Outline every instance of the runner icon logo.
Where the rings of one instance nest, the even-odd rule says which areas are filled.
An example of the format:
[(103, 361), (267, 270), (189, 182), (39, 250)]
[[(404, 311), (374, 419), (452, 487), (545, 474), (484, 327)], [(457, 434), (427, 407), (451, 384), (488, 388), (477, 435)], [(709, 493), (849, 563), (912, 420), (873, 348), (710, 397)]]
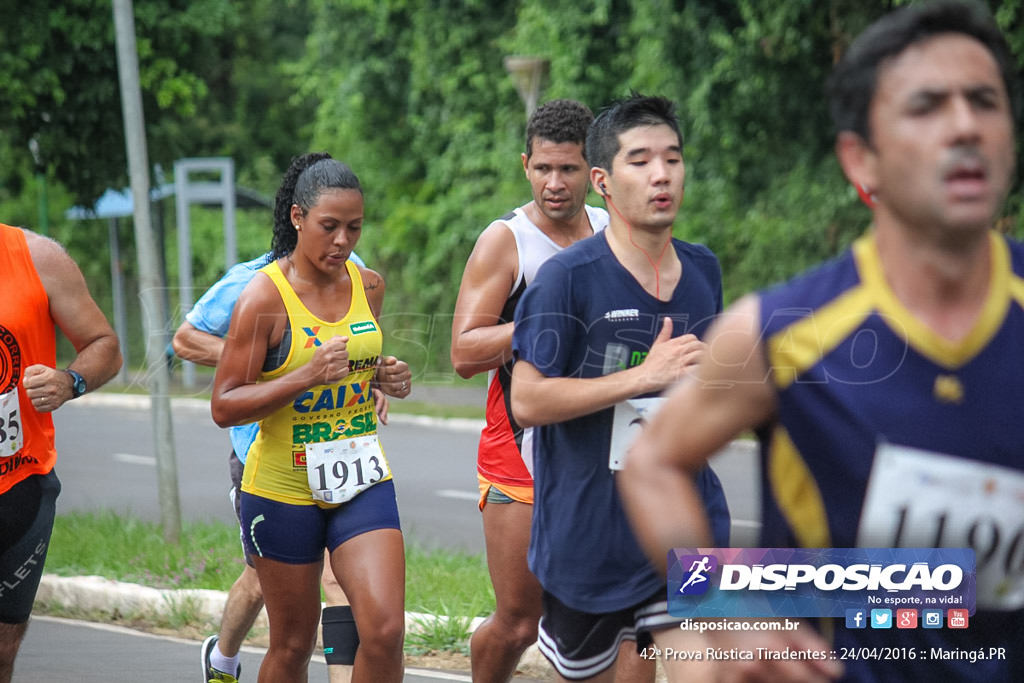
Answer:
[(678, 592), (683, 595), (700, 595), (706, 593), (711, 584), (708, 575), (717, 570), (718, 566), (717, 558), (712, 555), (693, 555), (680, 558), (682, 566), (689, 567)]

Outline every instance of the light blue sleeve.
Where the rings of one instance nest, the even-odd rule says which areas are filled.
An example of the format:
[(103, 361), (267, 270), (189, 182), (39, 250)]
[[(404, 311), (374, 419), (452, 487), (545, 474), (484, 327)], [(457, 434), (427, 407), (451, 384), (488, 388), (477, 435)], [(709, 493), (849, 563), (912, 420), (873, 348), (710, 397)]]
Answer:
[(362, 259), (354, 251), (350, 253), (349, 260), (357, 265), (362, 267), (366, 267), (366, 265)]
[(248, 451), (252, 444), (255, 440), (259, 430), (259, 423), (252, 423), (244, 425), (229, 427), (229, 435), (233, 449), (240, 462), (245, 463)]
[[(216, 283), (204, 293), (185, 317), (187, 321), (200, 331), (222, 337), (227, 334), (233, 309), (242, 291), (255, 275), (258, 270), (269, 262), (269, 254), (265, 254), (255, 259), (235, 265)], [(245, 425), (230, 427), (229, 434), (233, 449), (240, 461), (244, 464), (249, 448), (254, 441), (259, 429), (258, 422)]]
[(242, 291), (255, 275), (258, 269), (267, 264), (269, 255), (265, 254), (254, 260), (234, 265), (221, 279), (205, 292), (186, 315), (184, 319), (200, 331), (222, 337), (227, 333), (233, 308)]

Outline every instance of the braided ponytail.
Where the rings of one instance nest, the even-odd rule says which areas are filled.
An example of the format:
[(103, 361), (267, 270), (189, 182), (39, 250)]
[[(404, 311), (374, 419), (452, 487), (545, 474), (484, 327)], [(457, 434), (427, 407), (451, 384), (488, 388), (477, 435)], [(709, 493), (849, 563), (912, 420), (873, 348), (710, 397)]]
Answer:
[(333, 159), (327, 151), (302, 155), (293, 159), (283, 178), (275, 199), (272, 245), (272, 259), (277, 259), (292, 253), (297, 243), (297, 234), (291, 219), (291, 206), (298, 205), (304, 214), (315, 205), (321, 193), (329, 189), (353, 189), (362, 192), (358, 179), (348, 166), (341, 162)]

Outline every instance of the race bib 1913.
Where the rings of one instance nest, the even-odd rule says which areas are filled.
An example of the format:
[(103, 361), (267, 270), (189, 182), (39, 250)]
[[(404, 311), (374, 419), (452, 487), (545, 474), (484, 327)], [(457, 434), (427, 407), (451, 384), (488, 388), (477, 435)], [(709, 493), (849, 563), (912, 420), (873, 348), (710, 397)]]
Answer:
[(376, 434), (354, 437), (335, 441), (306, 444), (306, 464), (308, 481), (314, 500), (334, 504), (345, 502), (372, 486), (390, 477), (391, 473)]

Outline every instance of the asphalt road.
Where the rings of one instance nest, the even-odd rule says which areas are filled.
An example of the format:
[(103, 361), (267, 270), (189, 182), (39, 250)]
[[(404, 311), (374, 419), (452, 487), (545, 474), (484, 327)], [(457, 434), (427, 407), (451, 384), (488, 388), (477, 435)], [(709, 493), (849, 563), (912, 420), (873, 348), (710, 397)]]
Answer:
[[(66, 404), (54, 416), (59, 456), (57, 472), (64, 486), (58, 501), (58, 514), (74, 510), (110, 509), (153, 521), (160, 520), (155, 452), (148, 399), (143, 397), (109, 398), (99, 395)], [(403, 527), (409, 543), (424, 547), (483, 553), (482, 521), (476, 507), (477, 489), (475, 458), (479, 429), (468, 422), (413, 421), (395, 414), (390, 424), (382, 428), (381, 439), (394, 475)], [(213, 423), (207, 407), (196, 401), (174, 402), (173, 421), (181, 512), (184, 520), (235, 522), (227, 494), (230, 485), (227, 462), (230, 447), (226, 432)], [(750, 444), (736, 443), (713, 459), (713, 466), (724, 484), (733, 519), (732, 545), (752, 546), (757, 524), (759, 502), (754, 452)]]
[[(199, 657), (200, 643), (173, 637), (157, 636), (119, 627), (45, 617), (33, 618), (15, 664), (13, 683), (53, 683), (57, 682), (96, 683), (143, 681), (176, 683), (202, 680)], [(405, 683), (424, 683), (440, 681), (472, 681), (468, 674), (411, 668), (407, 668), (404, 679)], [(255, 681), (264, 653), (260, 648), (244, 647), (242, 651), (242, 681)], [(308, 682), (313, 683), (327, 683), (327, 672), (322, 657), (315, 657), (309, 667)], [(528, 683), (528, 679), (517, 678), (515, 683)]]
[[(110, 399), (70, 402), (55, 414), (59, 458), (57, 470), (64, 485), (57, 511), (111, 509), (151, 520), (160, 519), (149, 400)], [(395, 476), (403, 524), (409, 542), (425, 546), (483, 552), (483, 539), (476, 499), (475, 452), (479, 429), (468, 424), (426, 423), (397, 417), (381, 437)], [(199, 680), (198, 642), (146, 634), (113, 626), (42, 617), (33, 619), (17, 661), (14, 682), (71, 681), (78, 683), (138, 680), (180, 681)], [(235, 521), (226, 496), (229, 484), (226, 459), (229, 448), (226, 434), (212, 423), (207, 407), (178, 402), (174, 409), (174, 439), (183, 519)], [(725, 486), (733, 517), (733, 546), (751, 545), (755, 534), (758, 505), (754, 451), (749, 444), (735, 444), (712, 461)], [(417, 683), (440, 680), (470, 681), (465, 673), (409, 669), (404, 680)], [(242, 665), (247, 679), (252, 680), (264, 653), (259, 648), (244, 648)], [(326, 682), (326, 668), (319, 656), (310, 664), (310, 682)]]
[[(54, 414), (59, 458), (56, 470), (64, 486), (58, 501), (58, 514), (74, 510), (110, 509), (152, 521), (160, 521), (155, 450), (148, 399), (131, 397), (119, 402), (102, 396), (67, 404)], [(393, 472), (403, 525), (408, 541), (421, 546), (475, 552), (483, 552), (482, 524), (475, 503), (478, 496), (475, 469), (475, 455), (478, 432), (463, 422), (459, 427), (426, 427), (396, 418), (381, 430), (381, 440)], [(175, 402), (172, 411), (181, 513), (184, 520), (235, 522), (227, 494), (230, 487), (228, 464), (230, 445), (226, 432), (213, 424), (208, 407), (189, 402)], [(140, 407), (126, 407), (133, 402)]]

